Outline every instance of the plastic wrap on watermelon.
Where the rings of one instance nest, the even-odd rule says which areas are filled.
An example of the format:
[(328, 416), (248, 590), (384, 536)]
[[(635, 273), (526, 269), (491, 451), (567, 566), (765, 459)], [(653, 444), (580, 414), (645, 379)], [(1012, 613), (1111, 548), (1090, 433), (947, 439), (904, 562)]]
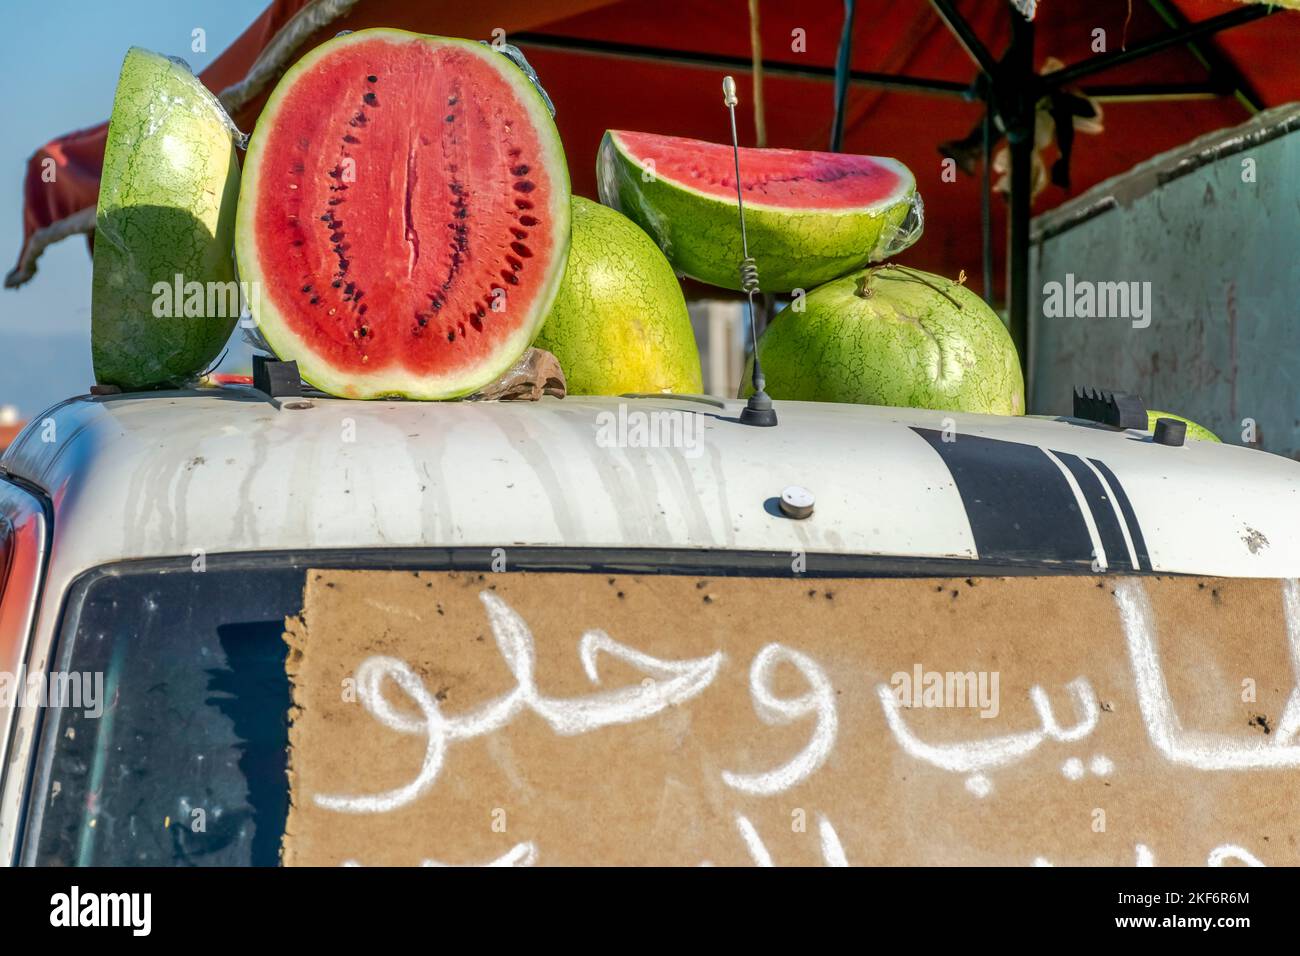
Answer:
[[(912, 174), (903, 163), (890, 158), (781, 149), (741, 148), (739, 160), (749, 251), (758, 266), (759, 286), (764, 293), (805, 290), (902, 251), (921, 237), (924, 208)], [(678, 273), (723, 288), (741, 290), (740, 263), (743, 258), (736, 190), (736, 160), (731, 145), (640, 132), (607, 131), (598, 155), (597, 178), (601, 201), (625, 214), (652, 236)]]
[(521, 70), (542, 98), (552, 117), (556, 116), (556, 110), (552, 100), (542, 85), (536, 72), (519, 48), (511, 44), (479, 41), (485, 45), (492, 47), (508, 59)]
[(919, 192), (914, 191), (908, 201), (909, 210), (898, 225), (890, 225), (883, 229), (877, 242), (870, 255), (869, 262), (878, 262), (888, 259), (910, 247), (921, 237), (924, 227), (924, 203)]

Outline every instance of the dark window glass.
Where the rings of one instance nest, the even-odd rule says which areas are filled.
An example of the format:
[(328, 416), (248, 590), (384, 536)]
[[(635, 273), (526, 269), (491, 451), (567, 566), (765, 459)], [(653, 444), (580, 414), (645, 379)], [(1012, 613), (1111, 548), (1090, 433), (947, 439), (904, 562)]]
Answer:
[(38, 774), (29, 809), (28, 862), (45, 865), (276, 865), (287, 809), (286, 753), (289, 692), (282, 635), (284, 617), (299, 612), (305, 574), (301, 568), (190, 571), (120, 571), (97, 577), (80, 591), (80, 607), (70, 609), (58, 652), (58, 671), (83, 688), (102, 686), (102, 699), (64, 697), (63, 706), (46, 711)]

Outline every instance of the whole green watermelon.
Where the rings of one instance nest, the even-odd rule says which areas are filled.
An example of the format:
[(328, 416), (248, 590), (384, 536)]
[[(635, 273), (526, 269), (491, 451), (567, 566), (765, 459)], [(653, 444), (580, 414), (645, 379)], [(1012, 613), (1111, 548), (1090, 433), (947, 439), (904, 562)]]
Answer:
[(982, 299), (961, 284), (933, 274), (901, 266), (885, 265), (860, 271), (822, 285), (778, 314), (762, 335), (758, 347), (768, 393), (775, 399), (851, 403), (1010, 415), (1024, 414), (1024, 383), (1016, 350), (1002, 321)]

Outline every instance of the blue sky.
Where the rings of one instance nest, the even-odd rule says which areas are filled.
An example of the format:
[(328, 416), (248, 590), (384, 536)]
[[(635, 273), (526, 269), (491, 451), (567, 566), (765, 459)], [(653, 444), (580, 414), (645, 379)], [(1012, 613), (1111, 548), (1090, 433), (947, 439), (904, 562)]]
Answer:
[[(22, 185), (26, 160), (36, 148), (58, 135), (107, 119), (123, 55), (133, 45), (184, 57), (197, 72), (203, 69), (261, 13), (268, 0), (6, 0), (0, 40), (0, 93), (4, 134), (0, 139), (0, 275), (12, 268), (21, 244)], [(89, 345), (91, 265), (85, 241), (77, 237), (51, 247), (40, 261), (40, 272), (19, 290), (0, 289), (0, 406), (13, 403), (26, 418), (68, 395), (85, 392), (92, 380)], [(206, 52), (192, 51), (192, 32), (198, 27), (206, 32)]]

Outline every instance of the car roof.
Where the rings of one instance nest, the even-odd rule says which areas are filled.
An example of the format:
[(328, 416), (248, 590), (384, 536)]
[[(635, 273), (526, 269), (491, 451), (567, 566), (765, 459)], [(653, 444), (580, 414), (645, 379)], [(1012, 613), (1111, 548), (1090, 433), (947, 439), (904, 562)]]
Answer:
[[(1300, 575), (1300, 463), (1246, 448), (1193, 441), (1175, 449), (1152, 443), (1150, 432), (1116, 430), (1065, 420), (819, 403), (778, 402), (779, 425), (763, 429), (738, 422), (743, 402), (689, 396), (575, 397), (528, 402), (358, 402), (319, 397), (274, 400), (246, 386), (73, 398), (36, 417), (0, 461), (5, 473), (45, 492), (53, 512), (53, 555), (65, 580), (84, 569), (125, 559), (252, 551), (441, 547), (648, 548), (813, 553), (1051, 564), (1087, 564), (1087, 544), (1108, 540), (1111, 569), (1255, 576)], [(777, 501), (787, 486), (803, 486), (815, 496), (813, 516), (800, 521), (784, 516)], [(643, 447), (658, 435), (670, 447)]]

